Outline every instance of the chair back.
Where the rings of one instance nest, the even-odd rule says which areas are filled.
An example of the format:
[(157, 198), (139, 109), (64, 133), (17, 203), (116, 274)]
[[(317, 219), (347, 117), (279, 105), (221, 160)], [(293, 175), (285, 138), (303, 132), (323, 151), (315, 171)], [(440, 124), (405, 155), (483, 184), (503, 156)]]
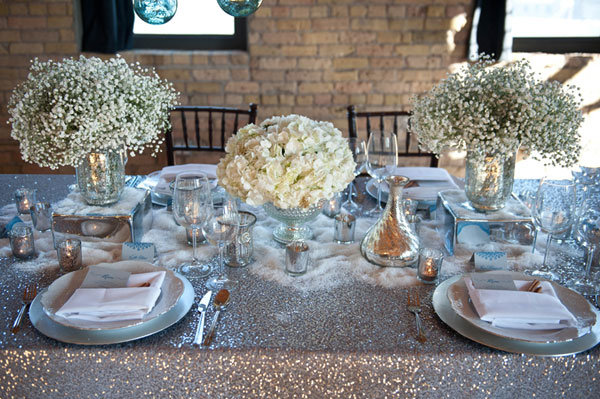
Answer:
[(215, 153), (224, 152), (227, 139), (236, 133), (239, 128), (247, 124), (256, 122), (257, 112), (257, 105), (250, 103), (248, 109), (241, 109), (225, 107), (201, 106), (176, 106), (170, 113), (171, 128), (165, 134), (168, 165), (175, 165), (175, 151), (182, 154), (177, 157), (183, 159), (185, 163), (192, 152), (210, 152)]
[(398, 141), (398, 149), (399, 165), (406, 166), (426, 166), (437, 167), (439, 159), (434, 154), (420, 150), (416, 136), (411, 130), (410, 121), (411, 112), (407, 111), (373, 111), (357, 112), (354, 105), (350, 105), (347, 109), (348, 127), (349, 137), (355, 137), (367, 140), (372, 131), (390, 131), (396, 134)]

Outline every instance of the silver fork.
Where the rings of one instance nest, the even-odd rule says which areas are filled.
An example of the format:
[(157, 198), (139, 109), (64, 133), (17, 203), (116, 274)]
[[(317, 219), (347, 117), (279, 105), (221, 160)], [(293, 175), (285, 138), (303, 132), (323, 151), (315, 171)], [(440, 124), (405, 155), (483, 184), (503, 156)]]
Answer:
[(421, 312), (420, 301), (419, 297), (418, 292), (415, 292), (414, 299), (411, 301), (410, 291), (407, 291), (407, 309), (415, 315), (417, 334), (416, 340), (422, 343), (426, 342), (427, 338), (426, 338), (419, 313)]
[(25, 288), (23, 296), (23, 304), (16, 319), (15, 320), (12, 327), (12, 333), (14, 334), (18, 332), (20, 328), (20, 324), (26, 309), (29, 304), (33, 301), (37, 294), (37, 288), (36, 284), (30, 284)]

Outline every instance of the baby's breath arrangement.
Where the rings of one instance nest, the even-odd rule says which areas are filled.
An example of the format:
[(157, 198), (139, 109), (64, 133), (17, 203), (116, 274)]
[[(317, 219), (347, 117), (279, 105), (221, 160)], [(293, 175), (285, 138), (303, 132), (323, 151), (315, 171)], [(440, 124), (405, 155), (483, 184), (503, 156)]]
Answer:
[(571, 166), (577, 162), (581, 148), (578, 130), (584, 120), (578, 106), (582, 102), (576, 88), (553, 81), (541, 81), (535, 77), (527, 60), (522, 60), (503, 66), (492, 66), (493, 61), (482, 56), (479, 61), (449, 76), (425, 95), (413, 100), (412, 128), (418, 134), (421, 147), (438, 154), (447, 148), (474, 151), (481, 155), (492, 154), (508, 157), (520, 148), (528, 155), (552, 165)]
[(60, 166), (77, 166), (88, 152), (103, 150), (125, 150), (131, 157), (147, 148), (153, 148), (152, 156), (157, 154), (163, 139), (158, 137), (169, 125), (169, 111), (175, 104), (177, 93), (169, 82), (161, 79), (154, 71), (142, 68), (139, 64), (129, 65), (120, 57), (104, 61), (95, 57), (87, 58), (82, 56), (78, 59), (65, 59), (61, 62), (33, 60), (27, 80), (16, 88), (8, 103), (12, 130), (11, 136), (20, 142), (21, 155), (25, 161), (54, 169)]

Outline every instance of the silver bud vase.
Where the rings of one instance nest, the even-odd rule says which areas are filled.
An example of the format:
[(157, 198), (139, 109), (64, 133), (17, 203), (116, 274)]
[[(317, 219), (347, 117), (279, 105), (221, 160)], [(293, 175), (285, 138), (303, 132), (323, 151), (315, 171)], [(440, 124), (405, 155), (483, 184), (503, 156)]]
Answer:
[(402, 176), (390, 176), (385, 179), (389, 186), (389, 198), (385, 210), (380, 218), (367, 232), (361, 243), (361, 254), (370, 262), (381, 266), (392, 267), (404, 267), (416, 265), (418, 258), (419, 240), (406, 220), (402, 198), (403, 187), (409, 182), (409, 178)]

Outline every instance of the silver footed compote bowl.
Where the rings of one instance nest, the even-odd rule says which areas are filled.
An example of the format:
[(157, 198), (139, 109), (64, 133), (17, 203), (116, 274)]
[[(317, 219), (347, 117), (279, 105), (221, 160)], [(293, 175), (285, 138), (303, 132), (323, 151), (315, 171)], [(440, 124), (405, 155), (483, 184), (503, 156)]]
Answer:
[(266, 203), (262, 206), (267, 214), (281, 223), (273, 232), (273, 237), (278, 243), (286, 244), (298, 240), (310, 240), (313, 236), (312, 229), (304, 224), (315, 219), (321, 211), (326, 199), (322, 199), (317, 204), (307, 208), (291, 208), (285, 209), (279, 208), (270, 203)]

